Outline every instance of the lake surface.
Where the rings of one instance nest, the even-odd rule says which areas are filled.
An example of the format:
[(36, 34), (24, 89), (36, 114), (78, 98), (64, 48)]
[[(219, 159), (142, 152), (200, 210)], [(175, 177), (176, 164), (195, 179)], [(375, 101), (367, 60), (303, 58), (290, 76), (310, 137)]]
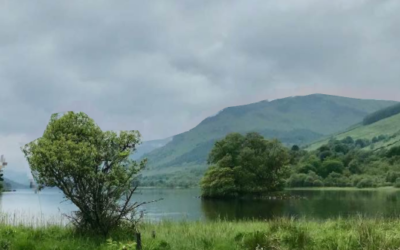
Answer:
[[(162, 198), (164, 200), (148, 204), (143, 207), (146, 219), (151, 220), (167, 219), (172, 220), (215, 220), (221, 218), (229, 220), (254, 219), (268, 219), (285, 216), (303, 217), (317, 219), (324, 219), (362, 215), (368, 217), (400, 217), (400, 190), (393, 189), (383, 190), (296, 190), (284, 191), (288, 194), (305, 197), (304, 199), (251, 201), (247, 200), (226, 201), (204, 200), (198, 198), (201, 192), (197, 189), (182, 190), (176, 189), (141, 189), (134, 197), (134, 201), (150, 201)], [(62, 194), (57, 190), (45, 190), (37, 194), (30, 190), (17, 190), (17, 192), (4, 193), (0, 195), (0, 211), (14, 215), (6, 217), (12, 223), (21, 222), (30, 224), (41, 223), (46, 220), (58, 220), (63, 213), (67, 214), (75, 210), (75, 206), (63, 200)], [(5, 215), (1, 219), (6, 219)]]

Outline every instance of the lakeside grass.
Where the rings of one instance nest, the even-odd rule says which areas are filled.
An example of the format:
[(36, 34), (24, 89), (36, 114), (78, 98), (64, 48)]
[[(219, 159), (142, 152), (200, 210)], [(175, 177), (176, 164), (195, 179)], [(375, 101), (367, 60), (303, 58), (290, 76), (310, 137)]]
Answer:
[[(367, 219), (359, 218), (326, 220), (322, 221), (302, 219), (296, 220), (288, 218), (281, 218), (269, 221), (239, 221), (233, 222), (225, 221), (203, 222), (181, 222), (163, 221), (155, 223), (144, 223), (140, 225), (144, 250), (241, 250), (245, 249), (254, 250), (280, 250), (299, 249), (320, 250), (324, 249), (331, 250), (395, 250), (400, 249), (400, 219)], [(100, 237), (79, 234), (71, 227), (52, 226), (40, 228), (35, 228), (23, 226), (13, 226), (0, 224), (0, 249), (21, 250), (75, 250), (80, 249), (91, 250), (97, 249), (104, 250), (121, 249), (124, 244), (133, 242), (135, 233), (126, 231), (114, 232), (111, 236), (114, 241), (121, 242), (120, 246), (108, 244), (106, 240)], [(151, 236), (155, 232), (155, 239)]]
[(296, 190), (301, 190), (314, 191), (312, 190), (319, 191), (399, 191), (400, 189), (396, 187), (390, 186), (387, 186), (383, 187), (373, 187), (367, 188), (347, 187), (303, 187), (285, 188), (285, 191)]

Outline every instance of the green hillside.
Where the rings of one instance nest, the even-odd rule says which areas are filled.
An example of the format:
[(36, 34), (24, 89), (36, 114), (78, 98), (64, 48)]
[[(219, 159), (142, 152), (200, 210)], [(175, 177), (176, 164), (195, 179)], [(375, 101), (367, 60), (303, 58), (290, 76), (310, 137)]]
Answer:
[(172, 137), (164, 139), (147, 141), (141, 142), (143, 143), (139, 145), (133, 155), (131, 155), (131, 159), (136, 160), (140, 159), (143, 155), (149, 153), (154, 150), (161, 147), (165, 146), (168, 142), (172, 141)]
[(255, 131), (268, 138), (277, 138), (289, 145), (295, 144), (303, 145), (343, 130), (363, 120), (364, 117), (371, 113), (394, 104), (392, 101), (366, 100), (316, 94), (307, 96), (292, 97), (270, 101), (263, 101), (247, 105), (226, 108), (217, 114), (204, 120), (197, 126), (191, 130), (173, 137), (173, 140), (166, 145), (145, 155), (149, 160), (148, 170), (144, 174), (144, 182), (150, 185), (154, 184), (186, 181), (190, 182), (194, 179), (198, 179), (204, 171), (206, 159), (209, 152), (216, 140), (231, 132), (245, 133)]
[[(351, 137), (356, 140), (359, 139), (363, 139), (371, 141), (372, 145), (364, 149), (369, 150), (378, 150), (382, 148), (400, 145), (400, 114), (381, 120), (369, 125), (359, 125), (350, 129), (347, 131), (325, 138), (307, 146), (306, 149), (310, 151), (318, 149), (321, 145), (327, 144), (330, 139), (336, 139), (341, 140), (347, 137)], [(380, 137), (385, 138), (381, 140), (375, 139)]]

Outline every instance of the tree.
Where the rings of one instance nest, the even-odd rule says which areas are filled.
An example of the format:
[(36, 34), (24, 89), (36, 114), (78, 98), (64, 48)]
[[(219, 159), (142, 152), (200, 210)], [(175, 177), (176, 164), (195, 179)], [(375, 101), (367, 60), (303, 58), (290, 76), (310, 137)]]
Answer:
[(146, 160), (136, 163), (128, 158), (140, 142), (140, 135), (138, 131), (122, 131), (118, 133), (109, 131), (104, 132), (84, 113), (67, 112), (63, 115), (53, 115), (42, 137), (26, 145), (22, 149), (27, 159), (34, 177), (40, 188), (47, 187), (58, 187), (64, 194), (66, 198), (76, 205), (79, 210), (69, 217), (78, 228), (92, 231), (106, 235), (111, 231), (125, 222), (133, 222), (136, 208), (143, 203), (131, 203), (131, 198), (137, 187), (134, 183), (136, 175), (145, 165)]
[(201, 182), (202, 191), (203, 197), (229, 197), (248, 194), (261, 195), (266, 192), (279, 190), (283, 188), (283, 178), (286, 173), (285, 168), (289, 161), (289, 156), (287, 150), (279, 141), (275, 140), (270, 141), (265, 139), (257, 133), (249, 133), (245, 136), (238, 133), (231, 133), (221, 140), (216, 142), (214, 147), (209, 155), (208, 161), (211, 166), (206, 173)]
[(325, 178), (330, 174), (334, 172), (337, 173), (342, 173), (343, 169), (344, 171), (344, 166), (342, 162), (339, 160), (328, 160), (323, 163), (319, 173), (319, 175)]
[(400, 146), (398, 146), (394, 147), (390, 148), (390, 149), (387, 154), (388, 159), (389, 158), (397, 156), (400, 156)]

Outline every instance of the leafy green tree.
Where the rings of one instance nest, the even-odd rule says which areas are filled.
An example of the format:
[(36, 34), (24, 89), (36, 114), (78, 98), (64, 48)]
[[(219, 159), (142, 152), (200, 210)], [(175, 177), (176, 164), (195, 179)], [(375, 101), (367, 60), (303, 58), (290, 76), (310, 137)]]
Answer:
[(231, 133), (221, 140), (216, 142), (214, 147), (210, 153), (208, 161), (211, 166), (207, 171), (201, 182), (202, 192), (204, 197), (228, 197), (251, 194), (260, 195), (266, 192), (279, 190), (283, 188), (284, 181), (283, 178), (286, 174), (285, 167), (289, 161), (289, 156), (287, 150), (279, 141), (275, 140), (270, 141), (265, 139), (257, 133), (249, 133), (245, 136), (238, 133)]
[(337, 173), (342, 173), (343, 169), (344, 171), (344, 166), (342, 162), (338, 160), (326, 160), (322, 165), (321, 169), (319, 171), (319, 175), (325, 178), (330, 174), (334, 172)]
[(201, 183), (202, 188), (203, 192), (203, 196), (208, 197), (233, 197), (237, 196), (237, 190), (235, 184), (235, 178), (234, 171), (230, 168), (219, 168), (215, 166), (211, 166), (206, 173)]
[(397, 147), (393, 147), (388, 151), (387, 156), (389, 158), (397, 156), (400, 156), (400, 146), (395, 146)]
[(94, 231), (105, 235), (125, 222), (135, 222), (133, 217), (137, 207), (143, 203), (132, 203), (131, 199), (137, 187), (134, 183), (136, 174), (145, 166), (146, 160), (136, 163), (128, 158), (140, 142), (140, 134), (136, 131), (122, 131), (118, 133), (109, 131), (104, 132), (84, 113), (67, 112), (63, 115), (53, 115), (42, 137), (26, 145), (22, 149), (27, 159), (34, 177), (40, 187), (58, 187), (64, 194), (66, 198), (76, 205), (79, 210), (70, 216), (71, 221), (81, 229)]
[(328, 158), (332, 156), (333, 155), (331, 151), (329, 150), (325, 150), (327, 151), (322, 151), (319, 155), (320, 160), (323, 161)]
[(297, 145), (293, 145), (291, 149), (293, 151), (299, 151), (300, 149), (301, 148)]
[(348, 136), (346, 138), (341, 141), (342, 142), (346, 144), (354, 144), (354, 139), (352, 137)]

